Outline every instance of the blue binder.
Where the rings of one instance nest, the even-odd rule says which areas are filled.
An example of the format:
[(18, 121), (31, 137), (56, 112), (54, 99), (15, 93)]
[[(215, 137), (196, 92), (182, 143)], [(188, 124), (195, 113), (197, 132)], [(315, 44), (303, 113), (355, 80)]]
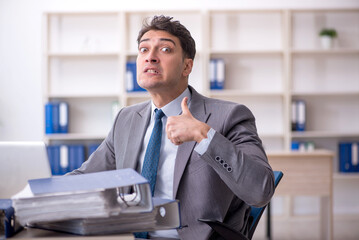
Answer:
[(126, 65), (126, 72), (127, 90), (128, 92), (145, 91), (147, 91), (146, 90), (140, 87), (137, 82), (137, 75), (136, 62), (127, 62)]
[(68, 133), (68, 129), (69, 115), (69, 107), (67, 103), (65, 102), (59, 102), (58, 105), (59, 105), (58, 109), (59, 113), (58, 115), (59, 119), (59, 133)]
[(68, 166), (67, 172), (73, 171), (81, 166), (85, 159), (85, 155), (84, 146), (82, 145), (71, 145), (69, 146), (68, 147), (68, 151), (69, 157), (68, 155), (69, 163), (69, 168)]
[(359, 143), (355, 142), (343, 142), (339, 143), (339, 171), (342, 172), (359, 172), (359, 162), (358, 164), (359, 155), (358, 151), (359, 147)]
[(224, 89), (225, 75), (225, 63), (223, 59), (211, 59), (210, 62), (210, 89), (215, 90), (219, 90)]
[(80, 167), (85, 160), (85, 149), (83, 145), (51, 145), (47, 146), (48, 156), (50, 163), (52, 175), (63, 175), (76, 169)]
[(299, 131), (305, 131), (306, 129), (306, 104), (303, 100), (299, 100), (296, 102), (297, 106), (297, 119), (296, 130)]
[[(108, 171), (98, 172), (76, 175), (71, 175), (66, 177), (54, 178), (49, 178), (33, 179), (28, 181), (31, 190), (35, 196), (43, 194), (60, 193), (69, 192), (90, 191), (98, 189), (108, 189), (122, 187), (132, 186), (138, 184), (146, 184), (146, 190), (150, 189), (149, 188), (148, 181), (142, 176), (132, 169), (121, 169), (117, 170), (112, 170)], [(147, 195), (149, 192), (147, 191)]]
[(47, 134), (60, 133), (68, 133), (69, 117), (69, 107), (67, 103), (65, 102), (50, 102), (45, 105), (45, 133)]
[(21, 229), (20, 225), (14, 220), (14, 216), (15, 212), (13, 207), (12, 206), (12, 200), (10, 199), (0, 199), (0, 228), (1, 230), (0, 235), (0, 239), (4, 239), (9, 238), (15, 234), (19, 229)]
[(52, 114), (53, 108), (53, 104), (51, 103), (47, 103), (45, 106), (45, 132), (46, 134), (50, 134), (54, 133), (53, 122), (53, 112)]
[(51, 146), (47, 146), (48, 159), (49, 159), (52, 175), (59, 175), (60, 173), (60, 146), (56, 145), (49, 145)]

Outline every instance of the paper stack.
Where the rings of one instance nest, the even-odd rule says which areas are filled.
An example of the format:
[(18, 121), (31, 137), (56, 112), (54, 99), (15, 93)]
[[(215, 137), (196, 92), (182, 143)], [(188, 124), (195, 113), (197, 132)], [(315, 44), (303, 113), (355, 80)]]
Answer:
[(131, 169), (116, 170), (78, 175), (76, 175), (29, 180), (29, 188), (18, 194), (13, 197), (13, 202), (16, 216), (21, 225), (48, 229), (73, 233), (83, 235), (91, 235), (134, 232), (146, 230), (146, 231), (175, 228), (180, 227), (179, 202), (174, 200), (152, 199), (148, 181), (135, 171)]
[(145, 231), (163, 230), (168, 229), (177, 228), (181, 226), (179, 211), (179, 202), (175, 200), (158, 199), (154, 198), (154, 208), (151, 212), (133, 213), (126, 213), (106, 218), (96, 218), (78, 219), (56, 222), (49, 222), (34, 224), (33, 227), (59, 231), (72, 233), (80, 235), (99, 235)]

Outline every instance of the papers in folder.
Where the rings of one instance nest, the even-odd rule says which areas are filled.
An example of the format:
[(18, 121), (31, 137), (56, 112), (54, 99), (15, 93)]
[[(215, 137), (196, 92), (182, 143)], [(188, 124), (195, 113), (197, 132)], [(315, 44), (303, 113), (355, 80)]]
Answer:
[(154, 198), (153, 200), (154, 204), (154, 208), (151, 212), (133, 213), (126, 213), (106, 218), (98, 218), (78, 219), (56, 222), (47, 222), (35, 224), (34, 227), (59, 231), (72, 233), (80, 235), (98, 235), (133, 232), (144, 231), (150, 231), (177, 228), (181, 226), (179, 214), (179, 202), (175, 200), (158, 199)]
[(20, 224), (84, 235), (116, 233), (121, 233), (148, 230), (154, 230), (175, 228), (180, 226), (179, 204), (177, 201), (152, 200), (148, 181), (135, 171), (131, 169), (117, 170), (77, 175), (29, 180), (29, 190), (14, 196), (13, 201), (16, 216)]

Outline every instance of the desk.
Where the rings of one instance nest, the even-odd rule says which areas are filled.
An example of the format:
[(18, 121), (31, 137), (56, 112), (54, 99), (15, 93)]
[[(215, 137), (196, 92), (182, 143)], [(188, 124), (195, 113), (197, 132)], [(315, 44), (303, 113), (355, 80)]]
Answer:
[(273, 170), (282, 171), (285, 175), (276, 189), (275, 195), (296, 196), (317, 196), (321, 198), (320, 221), (321, 239), (332, 239), (333, 233), (333, 184), (333, 169), (332, 169), (334, 153), (333, 152), (322, 150), (318, 150), (311, 152), (288, 152), (268, 153), (268, 159)]
[(78, 240), (84, 239), (97, 240), (133, 240), (134, 236), (131, 234), (110, 235), (102, 236), (81, 236), (70, 234), (51, 231), (38, 229), (29, 228), (25, 228), (10, 239), (32, 240), (34, 239), (49, 240), (73, 240), (71, 239)]

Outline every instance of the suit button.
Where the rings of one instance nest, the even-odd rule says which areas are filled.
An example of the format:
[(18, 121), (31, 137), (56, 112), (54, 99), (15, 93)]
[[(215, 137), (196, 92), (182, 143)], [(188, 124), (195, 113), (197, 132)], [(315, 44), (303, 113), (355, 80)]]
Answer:
[(225, 162), (223, 165), (224, 168), (227, 168), (228, 166), (227, 162), (226, 164)]
[(219, 156), (216, 156), (215, 159), (218, 163), (221, 159)]
[(228, 167), (227, 170), (227, 172), (232, 172), (232, 168), (230, 167)]
[(219, 162), (222, 166), (224, 162), (224, 161), (222, 158)]

